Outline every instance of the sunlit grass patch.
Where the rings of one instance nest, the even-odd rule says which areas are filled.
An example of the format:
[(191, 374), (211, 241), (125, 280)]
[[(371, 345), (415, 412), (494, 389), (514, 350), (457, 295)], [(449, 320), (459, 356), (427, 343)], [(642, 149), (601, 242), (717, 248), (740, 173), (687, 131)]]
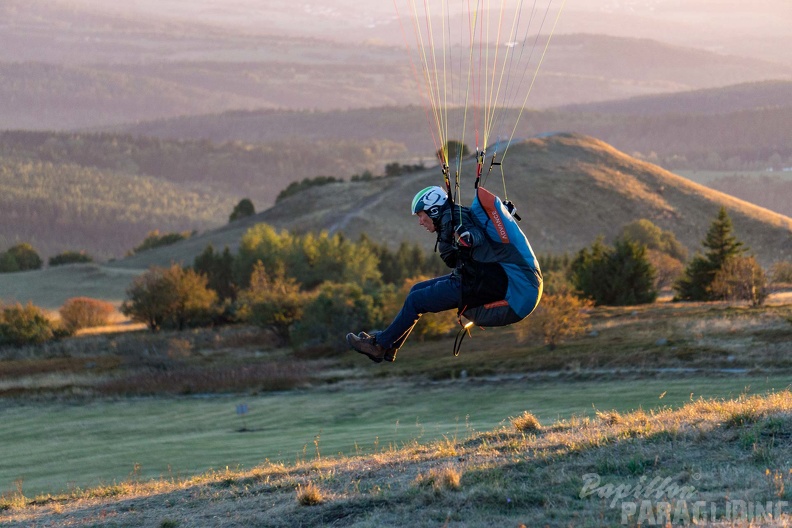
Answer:
[(623, 423), (624, 419), (622, 415), (617, 411), (613, 410), (614, 411), (596, 411), (596, 416), (603, 422), (609, 425), (614, 425)]
[(312, 482), (302, 485), (298, 485), (296, 492), (296, 501), (302, 506), (315, 506), (321, 504), (327, 500), (325, 493), (317, 485)]
[(519, 416), (510, 418), (510, 421), (514, 428), (519, 432), (535, 432), (540, 431), (542, 427), (537, 417), (528, 411), (526, 411)]
[(415, 485), (420, 488), (430, 488), (435, 492), (441, 492), (445, 490), (458, 491), (461, 487), (461, 483), (462, 473), (455, 467), (449, 465), (439, 468), (433, 468), (425, 473), (419, 474), (415, 481)]

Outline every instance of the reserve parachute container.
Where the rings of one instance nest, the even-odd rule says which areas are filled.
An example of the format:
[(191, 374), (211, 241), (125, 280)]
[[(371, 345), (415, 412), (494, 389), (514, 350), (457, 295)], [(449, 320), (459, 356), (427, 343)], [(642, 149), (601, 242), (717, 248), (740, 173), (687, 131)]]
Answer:
[(536, 257), (528, 240), (512, 214), (513, 208), (510, 202), (505, 202), (479, 185), (470, 208), (472, 219), (486, 234), (487, 244), (474, 248), (472, 256), (477, 262), (492, 262), (500, 264), (508, 279), (508, 286), (503, 300), (468, 309), (462, 308), (459, 314), (478, 326), (485, 327), (505, 326), (518, 322), (531, 314), (538, 304), (542, 294), (543, 282), (541, 271)]

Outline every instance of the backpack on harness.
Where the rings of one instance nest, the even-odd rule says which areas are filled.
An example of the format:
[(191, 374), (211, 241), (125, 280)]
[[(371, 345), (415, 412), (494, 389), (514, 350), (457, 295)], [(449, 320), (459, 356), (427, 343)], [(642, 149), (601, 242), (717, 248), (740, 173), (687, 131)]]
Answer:
[(538, 262), (528, 240), (518, 225), (509, 207), (499, 198), (479, 185), (476, 190), (476, 196), (469, 209), (474, 222), (485, 233), (488, 243), (473, 249), (472, 257), (475, 261), (483, 263), (498, 263), (503, 269), (508, 279), (508, 285), (505, 296), (502, 300), (476, 307), (462, 310), (459, 315), (482, 327), (504, 326), (518, 322), (531, 314), (538, 304), (542, 294), (543, 282)]

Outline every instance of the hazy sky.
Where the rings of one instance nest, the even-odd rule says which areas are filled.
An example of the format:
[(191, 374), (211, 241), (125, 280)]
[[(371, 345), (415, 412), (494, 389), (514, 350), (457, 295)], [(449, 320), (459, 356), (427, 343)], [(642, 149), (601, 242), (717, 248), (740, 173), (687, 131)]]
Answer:
[[(543, 13), (548, 4), (555, 8), (564, 4), (564, 10), (557, 29), (559, 33), (598, 33), (622, 36), (650, 38), (664, 42), (701, 48), (713, 51), (792, 62), (789, 51), (792, 47), (792, 0), (756, 0), (749, 2), (742, 0), (565, 0), (536, 0), (537, 10)], [(351, 41), (379, 41), (389, 44), (401, 44), (401, 31), (396, 20), (396, 5), (402, 13), (409, 13), (411, 0), (298, 0), (287, 2), (280, 0), (126, 0), (122, 3), (111, 0), (68, 0), (70, 4), (88, 6), (95, 11), (113, 11), (147, 18), (198, 22), (239, 30)], [(467, 10), (468, 0), (458, 0), (447, 3), (450, 10)], [(529, 11), (535, 0), (503, 0), (512, 7), (523, 1), (523, 12)], [(480, 5), (499, 8), (501, 0), (479, 0)], [(439, 13), (442, 0), (431, 0)]]

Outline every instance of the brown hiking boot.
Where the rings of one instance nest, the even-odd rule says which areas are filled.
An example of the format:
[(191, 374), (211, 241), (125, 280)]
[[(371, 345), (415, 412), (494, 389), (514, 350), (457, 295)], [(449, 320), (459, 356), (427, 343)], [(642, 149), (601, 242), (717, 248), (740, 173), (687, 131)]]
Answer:
[(384, 360), (391, 362), (395, 361), (396, 350), (392, 349), (387, 349), (376, 343), (376, 337), (364, 332), (357, 335), (352, 333), (347, 334), (346, 339), (349, 345), (358, 352), (365, 355), (378, 364)]

